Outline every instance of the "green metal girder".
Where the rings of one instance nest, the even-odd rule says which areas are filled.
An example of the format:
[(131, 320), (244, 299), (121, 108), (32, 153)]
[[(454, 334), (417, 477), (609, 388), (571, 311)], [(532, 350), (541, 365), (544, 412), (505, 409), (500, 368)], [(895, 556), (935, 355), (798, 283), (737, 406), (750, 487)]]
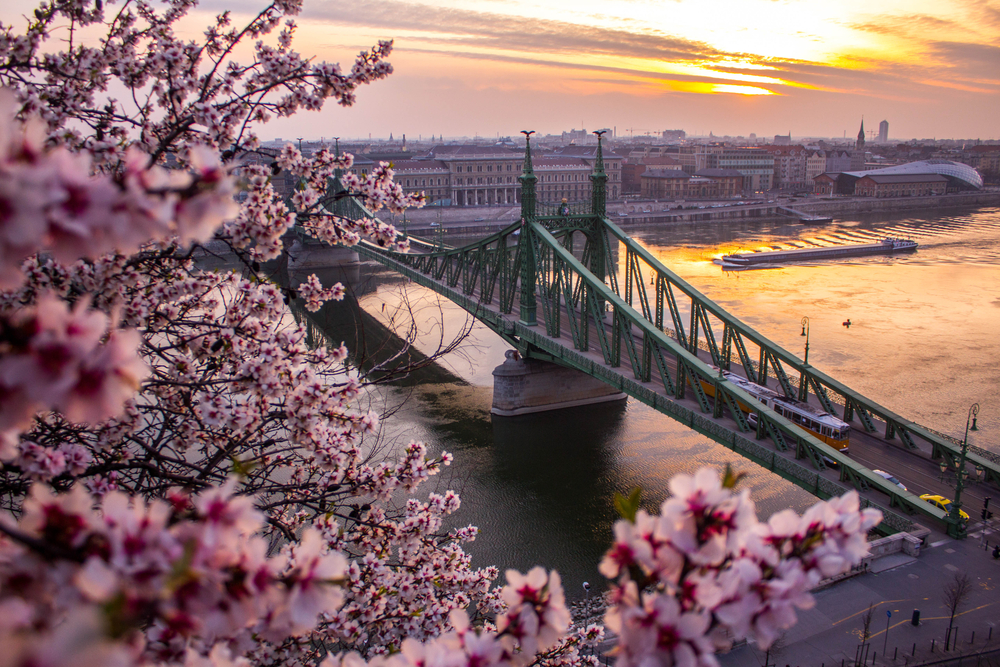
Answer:
[(774, 442), (776, 449), (780, 451), (788, 451), (789, 448), (782, 433), (770, 419), (765, 419), (764, 421), (766, 425), (768, 434), (769, 434)]
[[(555, 262), (563, 276), (556, 282), (562, 288), (553, 292), (551, 297), (565, 299), (569, 289), (566, 275), (578, 276), (571, 290), (580, 304), (579, 317), (587, 325), (580, 330), (587, 331), (592, 317), (601, 338), (607, 339), (608, 333), (601, 324), (603, 312), (595, 308), (595, 303), (612, 302), (616, 319), (630, 322), (629, 327), (617, 326), (617, 338), (625, 335), (623, 329), (639, 326), (643, 339), (643, 352), (632, 368), (641, 370), (635, 380), (640, 383), (652, 368), (646, 353), (655, 358), (666, 392), (683, 395), (685, 375), (693, 376), (691, 384), (697, 394), (701, 389), (700, 379), (711, 377), (711, 370), (688, 350), (683, 340), (685, 336), (673, 290), (675, 286), (690, 297), (689, 288), (636, 244), (628, 249), (635, 249), (634, 262), (641, 260), (655, 269), (658, 326), (630, 308), (602, 281), (598, 281), (559, 243), (543, 228), (534, 227), (532, 232), (545, 240), (537, 246), (545, 245), (557, 254), (563, 253), (562, 262)], [(518, 272), (523, 256), (518, 246), (509, 246), (506, 240), (519, 225), (514, 225), (494, 235), (492, 242), (484, 240), (460, 253), (455, 249), (434, 250), (432, 258), (414, 260), (414, 255), (394, 253), (377, 247), (363, 244), (359, 251), (393, 267), (452, 300), (482, 321), (513, 345), (523, 349), (525, 339), (539, 336), (542, 332), (530, 333), (530, 329), (506, 319), (502, 313), (510, 313), (517, 287)], [(801, 450), (814, 466), (820, 468), (813, 459), (818, 452), (841, 463), (842, 476), (884, 490), (894, 504), (910, 512), (919, 512), (942, 520), (943, 512), (918, 500), (910, 494), (893, 495), (892, 490), (854, 462), (817, 440)], [(707, 314), (722, 320), (724, 326), (731, 326), (731, 339), (749, 375), (752, 368), (744, 339), (749, 340), (768, 353), (772, 367), (785, 362), (795, 367), (796, 358), (777, 346), (761, 346), (761, 342), (770, 343), (735, 319), (719, 318), (719, 307), (707, 300), (699, 303), (700, 329), (712, 331)], [(727, 382), (722, 382), (717, 393), (719, 400), (728, 403), (735, 400), (754, 406), (759, 415), (758, 430), (770, 432), (776, 441), (784, 442), (786, 432), (798, 442), (801, 438), (793, 425), (771, 411), (754, 404), (755, 400)], [(467, 271), (461, 294), (438, 281), (426, 279), (426, 273), (441, 275), (448, 260), (459, 257), (464, 260)], [(811, 373), (810, 382), (819, 397), (829, 388), (843, 396), (853, 396), (849, 390), (844, 391), (822, 373)], [(501, 290), (501, 307), (499, 313), (485, 307), (486, 300), (498, 282)], [(663, 311), (670, 309), (678, 339), (666, 335), (661, 331)], [(676, 357), (679, 382), (674, 384), (663, 356), (664, 351)], [(924, 438), (921, 428), (899, 418), (896, 432), (914, 432)], [(867, 413), (873, 404), (859, 397), (851, 406)], [(984, 465), (988, 481), (998, 484), (996, 466)], [(657, 401), (648, 401), (641, 385), (630, 388), (631, 394), (654, 405)], [(478, 303), (471, 295), (477, 280), (483, 287), (480, 293), (485, 303)], [(628, 379), (616, 372), (615, 386), (631, 386)], [(567, 351), (551, 353), (553, 359), (565, 364)], [(941, 452), (951, 452), (954, 446), (946, 442), (937, 445)], [(580, 369), (607, 380), (603, 371)], [(604, 341), (601, 347), (607, 359), (611, 341)], [(731, 447), (727, 440), (708, 433), (714, 439)], [(604, 220), (605, 226), (613, 232), (616, 228), (610, 221)], [(483, 282), (486, 275), (491, 276), (488, 290)], [(610, 249), (605, 240), (604, 255), (609, 257)], [(878, 409), (871, 411), (881, 417), (885, 410)], [(568, 314), (576, 304), (566, 303)], [(975, 463), (975, 455), (971, 452), (968, 459)], [(607, 277), (616, 286), (614, 274)], [(634, 340), (628, 335), (630, 343), (634, 349)], [(484, 274), (484, 266), (491, 266)]]
[[(605, 222), (610, 233), (629, 250), (634, 250), (638, 258), (656, 269), (658, 275), (664, 279), (671, 290), (675, 287), (681, 292), (704, 307), (708, 313), (725, 324), (731, 325), (736, 333), (757, 345), (762, 353), (758, 384), (766, 380), (766, 366), (765, 349), (770, 358), (801, 372), (804, 364), (798, 357), (765, 337), (713, 302), (695, 288), (661, 264), (644, 248), (633, 240), (612, 221), (606, 218)], [(884, 421), (892, 421), (904, 427), (910, 438), (918, 437), (936, 447), (951, 451), (958, 455), (959, 444), (908, 420), (890, 411), (822, 372), (810, 367), (810, 381), (843, 398), (846, 405), (863, 409), (862, 421), (876, 417)], [(984, 469), (984, 480), (1000, 489), (1000, 463), (970, 451), (966, 459)], [(680, 332), (680, 327), (675, 322), (675, 326)], [(751, 370), (745, 365), (748, 375)]]

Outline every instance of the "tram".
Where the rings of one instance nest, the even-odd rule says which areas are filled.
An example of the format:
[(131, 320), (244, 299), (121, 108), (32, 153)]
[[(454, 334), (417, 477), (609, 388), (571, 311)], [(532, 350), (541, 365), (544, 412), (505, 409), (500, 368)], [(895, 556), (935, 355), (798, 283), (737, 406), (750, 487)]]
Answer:
[[(722, 371), (722, 376), (800, 428), (810, 433), (827, 444), (846, 454), (849, 450), (850, 425), (834, 416), (807, 403), (784, 395), (728, 371)], [(715, 399), (715, 385), (703, 379), (699, 381), (706, 394)], [(737, 401), (738, 407), (746, 414), (753, 412), (753, 408), (741, 401)]]

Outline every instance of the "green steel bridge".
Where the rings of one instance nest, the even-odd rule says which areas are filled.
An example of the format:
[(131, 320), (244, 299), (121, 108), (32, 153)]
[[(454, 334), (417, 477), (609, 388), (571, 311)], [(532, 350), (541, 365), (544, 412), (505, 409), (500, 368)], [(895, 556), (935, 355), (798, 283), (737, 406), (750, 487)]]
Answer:
[[(944, 461), (953, 469), (966, 461), (981, 470), (985, 484), (1000, 489), (1000, 457), (974, 447), (963, 453), (961, 443), (907, 420), (816, 369), (739, 320), (663, 265), (606, 216), (606, 177), (599, 135), (590, 201), (551, 205), (537, 202), (529, 133), (521, 176), (521, 219), (503, 230), (457, 249), (411, 236), (409, 253), (393, 252), (366, 241), (355, 248), (363, 256), (395, 270), (461, 306), (525, 356), (570, 367), (601, 380), (824, 499), (858, 488), (864, 505), (880, 507), (886, 516), (880, 529), (887, 534), (911, 529), (915, 520), (946, 525), (950, 535), (965, 537), (964, 522), (889, 482), (764, 405), (720, 374), (723, 368), (764, 386), (772, 376), (779, 391), (839, 416), (856, 430), (897, 440), (906, 448), (931, 450), (931, 458)], [(354, 219), (375, 217), (352, 197), (340, 196), (327, 208)], [(738, 405), (750, 406), (757, 416), (754, 428)], [(623, 276), (613, 269), (622, 260)], [(344, 192), (337, 181), (333, 192)]]

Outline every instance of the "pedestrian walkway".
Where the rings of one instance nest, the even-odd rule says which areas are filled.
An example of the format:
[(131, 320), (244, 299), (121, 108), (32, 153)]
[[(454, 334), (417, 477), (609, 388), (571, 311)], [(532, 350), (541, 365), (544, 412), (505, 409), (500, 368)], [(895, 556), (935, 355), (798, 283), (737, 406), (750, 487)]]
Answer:
[[(960, 542), (934, 532), (918, 558), (895, 555), (875, 561), (869, 571), (815, 593), (816, 604), (813, 609), (799, 612), (799, 622), (783, 635), (769, 654), (748, 643), (718, 657), (722, 667), (742, 667), (770, 665), (777, 667), (834, 667), (854, 665), (859, 655), (864, 617), (871, 603), (875, 607), (865, 659), (866, 664), (911, 666), (931, 663), (962, 653), (972, 654), (1000, 647), (1000, 561), (992, 557), (992, 545), (1000, 539), (1000, 533), (987, 534), (989, 549), (985, 549), (982, 533), (974, 533)], [(968, 597), (958, 609), (948, 651), (944, 646), (950, 614), (943, 600), (944, 589), (957, 573), (967, 573), (972, 584)], [(919, 611), (919, 625), (912, 625), (914, 611)], [(991, 660), (1000, 664), (995, 654)], [(977, 664), (973, 657), (967, 664)]]

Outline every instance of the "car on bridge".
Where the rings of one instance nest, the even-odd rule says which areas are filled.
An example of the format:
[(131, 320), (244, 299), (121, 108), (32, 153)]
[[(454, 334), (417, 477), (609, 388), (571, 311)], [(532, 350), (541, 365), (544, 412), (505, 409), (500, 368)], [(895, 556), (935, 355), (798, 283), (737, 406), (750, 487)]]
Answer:
[(872, 472), (877, 475), (885, 479), (891, 483), (898, 487), (904, 491), (908, 490), (906, 486), (900, 482), (901, 481), (889, 473), (875, 468)]
[[(952, 501), (940, 495), (934, 494), (922, 494), (918, 498), (936, 506), (945, 511), (950, 513), (952, 508)], [(962, 519), (967, 522), (971, 517), (963, 510), (959, 509), (959, 513)]]

